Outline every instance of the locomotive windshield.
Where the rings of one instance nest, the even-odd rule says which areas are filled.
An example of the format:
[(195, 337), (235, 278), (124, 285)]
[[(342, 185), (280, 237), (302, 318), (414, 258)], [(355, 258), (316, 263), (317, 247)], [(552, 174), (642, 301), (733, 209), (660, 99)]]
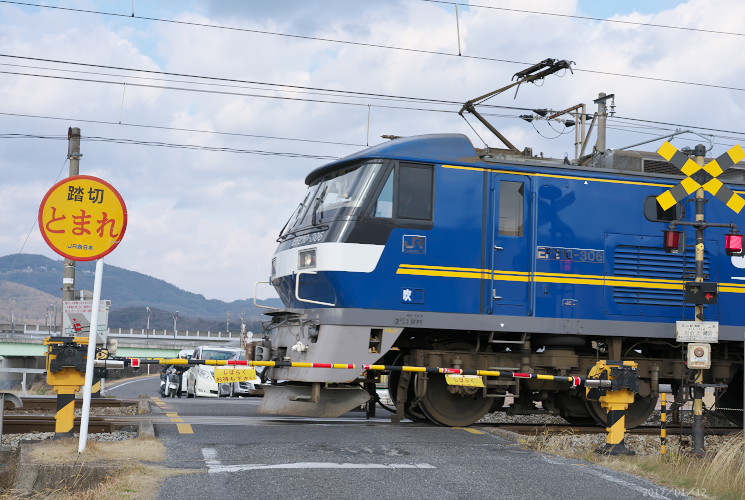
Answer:
[(301, 228), (319, 225), (341, 215), (352, 215), (358, 212), (384, 166), (378, 162), (371, 162), (342, 169), (329, 173), (318, 182), (311, 186), (305, 198), (290, 218), (280, 235), (281, 238)]

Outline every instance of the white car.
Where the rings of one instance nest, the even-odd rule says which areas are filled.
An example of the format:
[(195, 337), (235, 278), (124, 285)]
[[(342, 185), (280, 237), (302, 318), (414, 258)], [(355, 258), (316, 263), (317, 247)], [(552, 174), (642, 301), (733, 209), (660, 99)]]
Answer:
[[(197, 396), (210, 397), (219, 397), (219, 385), (214, 379), (214, 372), (215, 366), (211, 365), (195, 365), (190, 367), (186, 374), (186, 390), (188, 398)], [(243, 349), (205, 346), (200, 346), (195, 349), (191, 359), (194, 360), (227, 360), (239, 353)]]

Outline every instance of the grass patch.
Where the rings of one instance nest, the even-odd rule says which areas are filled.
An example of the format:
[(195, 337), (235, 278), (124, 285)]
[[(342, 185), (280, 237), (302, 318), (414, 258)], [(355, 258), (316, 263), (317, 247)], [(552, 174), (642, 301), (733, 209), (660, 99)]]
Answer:
[(18, 455), (9, 453), (2, 455), (2, 461), (0, 464), (0, 492), (5, 491), (13, 487), (15, 481), (18, 459)]
[(159, 462), (166, 459), (166, 449), (157, 438), (141, 438), (132, 440), (108, 442), (87, 441), (85, 452), (79, 456), (78, 451), (79, 439), (73, 438), (50, 441), (44, 441), (34, 446), (31, 455), (34, 460), (40, 463), (55, 464), (88, 462), (133, 462), (148, 461)]
[[(95, 487), (85, 490), (66, 488), (52, 489), (38, 492), (22, 497), (33, 500), (150, 500), (156, 498), (163, 481), (169, 477), (186, 474), (203, 472), (198, 470), (170, 469), (150, 465), (132, 464), (117, 469), (104, 481)], [(19, 498), (17, 492), (9, 490), (0, 494), (0, 500), (14, 500)]]
[[(34, 383), (31, 387), (27, 389), (27, 393), (29, 396), (52, 395), (56, 394), (53, 387), (42, 381)], [(20, 390), (11, 391), (20, 396), (22, 391)]]
[[(715, 440), (713, 436), (706, 438), (708, 452), (705, 457), (700, 459), (691, 455), (687, 439), (668, 438), (668, 454), (665, 459), (657, 453), (641, 454), (634, 456), (608, 456), (597, 454), (594, 450), (600, 447), (605, 441), (605, 435), (591, 436), (574, 434), (570, 431), (559, 434), (554, 434), (544, 431), (520, 439), (520, 444), (527, 448), (542, 452), (590, 461), (617, 470), (643, 477), (692, 497), (731, 500), (745, 500), (745, 452), (742, 433)], [(625, 440), (628, 447), (633, 450), (642, 445), (643, 439), (637, 436), (628, 436)], [(647, 442), (651, 442), (659, 450), (659, 438), (645, 437)], [(709, 446), (710, 441), (716, 445)]]
[[(79, 464), (83, 470), (86, 462), (95, 463), (107, 463), (111, 465), (111, 474), (102, 482), (90, 488), (72, 487), (52, 489), (37, 492), (25, 497), (35, 500), (146, 500), (156, 498), (163, 480), (173, 476), (204, 472), (203, 470), (171, 469), (146, 462), (163, 462), (166, 458), (166, 449), (157, 438), (141, 438), (127, 441), (105, 442), (88, 441), (85, 452), (79, 456), (77, 452), (79, 441), (74, 439), (41, 442), (34, 445), (31, 451), (31, 458), (36, 462), (47, 464)], [(9, 500), (18, 498), (18, 492), (13, 490), (15, 473), (5, 479), (0, 490), (0, 500)], [(69, 484), (79, 484), (73, 477)]]

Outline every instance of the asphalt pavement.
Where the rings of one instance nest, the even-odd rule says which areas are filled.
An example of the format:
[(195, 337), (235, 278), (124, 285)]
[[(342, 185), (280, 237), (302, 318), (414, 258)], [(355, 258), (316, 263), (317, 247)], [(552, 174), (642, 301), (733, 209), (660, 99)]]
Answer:
[(109, 394), (120, 397), (137, 397), (143, 393), (154, 398), (154, 412), (166, 414), (171, 423), (155, 423), (155, 432), (168, 448), (167, 467), (202, 471), (166, 479), (157, 499), (223, 498), (338, 499), (376, 497), (403, 499), (439, 498), (444, 499), (555, 499), (640, 498), (671, 499), (687, 498), (641, 478), (607, 469), (592, 463), (522, 449), (512, 441), (488, 433), (475, 426), (467, 428), (449, 428), (409, 422), (394, 425), (384, 410), (378, 410), (378, 418), (367, 420), (364, 413), (352, 412), (338, 419), (310, 419), (258, 415), (260, 398), (235, 398), (159, 399), (158, 394), (158, 377), (127, 382), (118, 388), (112, 383)]

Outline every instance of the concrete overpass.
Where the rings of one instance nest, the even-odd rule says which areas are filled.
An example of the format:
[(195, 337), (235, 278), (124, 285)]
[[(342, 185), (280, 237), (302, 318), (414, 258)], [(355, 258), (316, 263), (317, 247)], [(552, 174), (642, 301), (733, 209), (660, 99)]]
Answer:
[[(133, 329), (109, 329), (106, 336), (110, 340), (116, 340), (117, 347), (116, 356), (149, 358), (156, 357), (177, 357), (179, 351), (185, 349), (191, 350), (200, 345), (210, 345), (230, 347), (240, 347), (240, 332), (219, 332), (181, 331)], [(0, 388), (20, 383), (22, 376), (21, 372), (9, 373), (6, 369), (36, 369), (45, 368), (45, 354), (48, 348), (44, 344), (44, 338), (51, 336), (61, 336), (60, 332), (43, 325), (13, 325), (0, 323)]]

